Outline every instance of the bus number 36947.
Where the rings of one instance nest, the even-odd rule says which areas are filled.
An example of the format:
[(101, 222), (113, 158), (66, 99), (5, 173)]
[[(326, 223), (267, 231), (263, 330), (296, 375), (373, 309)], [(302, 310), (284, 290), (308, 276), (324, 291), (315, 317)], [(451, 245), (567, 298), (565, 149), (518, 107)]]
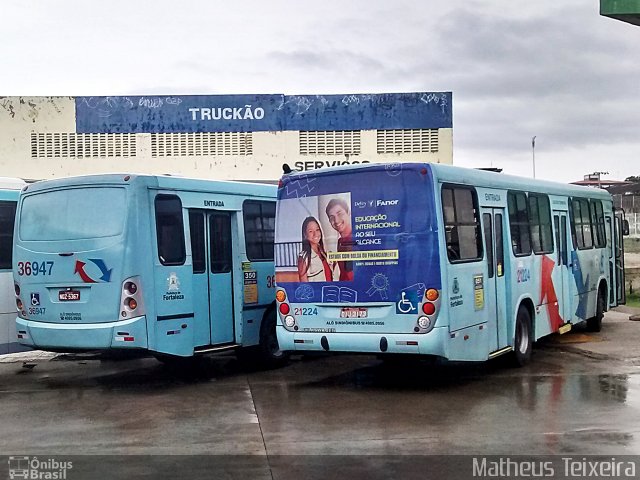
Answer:
[(51, 275), (52, 268), (54, 263), (53, 261), (39, 262), (18, 262), (17, 266), (18, 268), (18, 276), (30, 276), (47, 275)]

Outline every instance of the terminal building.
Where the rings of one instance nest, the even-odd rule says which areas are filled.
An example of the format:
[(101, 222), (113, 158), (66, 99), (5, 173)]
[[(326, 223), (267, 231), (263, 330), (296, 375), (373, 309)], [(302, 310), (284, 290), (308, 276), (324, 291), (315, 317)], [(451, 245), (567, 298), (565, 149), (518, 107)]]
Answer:
[(0, 175), (35, 180), (95, 173), (124, 172), (179, 175), (198, 178), (273, 181), (280, 177), (284, 162), (296, 170), (307, 171), (330, 166), (374, 162), (415, 162), (452, 163), (452, 92), (414, 92), (403, 93), (324, 95), (285, 95), (281, 94), (227, 95), (147, 96), (63, 97), (0, 97)]

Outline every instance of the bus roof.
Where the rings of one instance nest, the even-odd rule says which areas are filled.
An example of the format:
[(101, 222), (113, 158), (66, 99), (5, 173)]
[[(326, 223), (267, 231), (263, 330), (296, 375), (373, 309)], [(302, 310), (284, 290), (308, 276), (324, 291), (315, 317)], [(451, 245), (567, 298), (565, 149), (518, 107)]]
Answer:
[(20, 190), (28, 183), (23, 180), (18, 178), (8, 177), (0, 177), (0, 189), (15, 190)]
[(576, 185), (504, 174), (490, 171), (455, 166), (429, 163), (369, 163), (362, 164), (338, 166), (319, 170), (312, 172), (293, 172), (282, 177), (284, 182), (295, 180), (298, 175), (308, 177), (347, 173), (362, 170), (377, 170), (384, 171), (399, 165), (415, 169), (427, 167), (431, 168), (437, 181), (469, 184), (478, 187), (521, 190), (551, 194), (590, 197), (605, 199), (611, 199), (610, 195), (606, 190)]
[(277, 189), (276, 185), (270, 185), (236, 181), (200, 179), (160, 175), (122, 173), (120, 174), (107, 174), (75, 176), (58, 179), (44, 180), (30, 185), (27, 192), (33, 192), (72, 186), (103, 184), (132, 184), (137, 183), (152, 188), (175, 190), (200, 191), (210, 193), (218, 193), (275, 198)]

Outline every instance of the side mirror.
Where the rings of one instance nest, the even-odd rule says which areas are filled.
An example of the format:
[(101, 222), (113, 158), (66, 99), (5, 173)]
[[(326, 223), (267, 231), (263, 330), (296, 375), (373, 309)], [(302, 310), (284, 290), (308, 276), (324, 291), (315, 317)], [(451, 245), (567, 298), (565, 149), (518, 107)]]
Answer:
[(622, 225), (622, 230), (623, 236), (628, 236), (629, 234), (629, 221), (625, 219), (624, 218)]

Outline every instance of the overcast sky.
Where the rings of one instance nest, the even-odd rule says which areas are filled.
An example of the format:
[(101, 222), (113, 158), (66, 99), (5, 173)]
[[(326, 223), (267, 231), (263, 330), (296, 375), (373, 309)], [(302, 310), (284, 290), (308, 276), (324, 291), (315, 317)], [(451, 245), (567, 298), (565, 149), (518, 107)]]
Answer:
[(323, 0), (319, 1), (247, 0), (111, 0), (105, 3), (82, 0), (2, 0), (0, 19), (0, 95), (107, 95), (280, 93), (289, 94), (325, 94), (442, 91), (453, 91), (454, 164), (468, 167), (495, 166), (517, 175), (532, 176), (532, 137), (536, 135), (536, 177), (572, 182), (593, 171), (608, 171), (606, 178), (622, 179), (630, 175), (640, 175), (640, 27), (599, 16), (599, 0), (451, 0), (447, 2), (428, 0)]

